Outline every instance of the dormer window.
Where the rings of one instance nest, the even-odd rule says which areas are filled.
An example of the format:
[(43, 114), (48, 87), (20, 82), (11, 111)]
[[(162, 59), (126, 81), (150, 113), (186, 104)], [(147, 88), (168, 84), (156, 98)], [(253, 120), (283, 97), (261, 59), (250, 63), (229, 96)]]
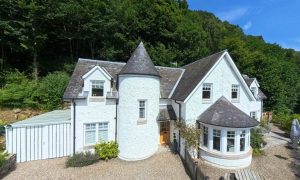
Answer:
[(94, 97), (103, 97), (104, 95), (104, 81), (96, 80), (92, 80), (91, 83), (92, 84), (91, 87), (91, 96)]
[(239, 100), (239, 85), (233, 84), (232, 86), (231, 99), (236, 101)]
[(256, 97), (256, 90), (257, 92), (256, 87), (251, 87), (251, 89), (250, 89), (253, 95)]
[(203, 84), (202, 95), (202, 99), (205, 100), (211, 100), (212, 98), (212, 84), (205, 83)]

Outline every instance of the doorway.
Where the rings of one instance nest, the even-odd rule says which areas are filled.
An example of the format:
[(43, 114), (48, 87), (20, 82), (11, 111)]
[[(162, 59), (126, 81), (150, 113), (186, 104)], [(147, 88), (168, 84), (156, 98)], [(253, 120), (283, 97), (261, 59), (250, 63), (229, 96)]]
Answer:
[(168, 121), (164, 122), (161, 122), (160, 125), (160, 144), (163, 145), (169, 145), (170, 141), (170, 122)]

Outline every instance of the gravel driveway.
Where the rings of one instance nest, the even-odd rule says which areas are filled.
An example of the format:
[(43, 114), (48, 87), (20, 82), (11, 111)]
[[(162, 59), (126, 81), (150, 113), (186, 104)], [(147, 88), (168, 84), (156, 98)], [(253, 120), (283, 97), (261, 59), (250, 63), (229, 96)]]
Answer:
[(48, 160), (44, 160), (34, 161), (17, 164), (16, 170), (7, 175), (4, 179), (14, 179), (18, 180), (23, 179), (88, 179), (126, 179), (141, 179), (145, 180), (150, 179), (165, 179), (184, 180), (189, 178), (185, 171), (180, 159), (178, 155), (175, 155), (170, 152), (163, 152), (155, 155), (145, 160), (132, 162), (123, 161), (118, 159), (114, 159), (107, 162), (101, 161), (95, 164), (88, 166), (80, 168), (66, 168), (65, 166), (66, 158), (61, 158)]

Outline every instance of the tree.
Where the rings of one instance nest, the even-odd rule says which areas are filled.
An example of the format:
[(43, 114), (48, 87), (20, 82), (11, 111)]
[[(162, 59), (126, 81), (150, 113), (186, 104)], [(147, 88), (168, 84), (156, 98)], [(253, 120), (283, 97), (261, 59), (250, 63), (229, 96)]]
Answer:
[(181, 121), (179, 123), (179, 121), (175, 123), (175, 128), (179, 130), (180, 132), (181, 137), (185, 140), (185, 144), (186, 148), (187, 148), (192, 152), (193, 158), (196, 158), (197, 152), (199, 146), (200, 136), (200, 129), (199, 129), (194, 125), (188, 124), (183, 120)]

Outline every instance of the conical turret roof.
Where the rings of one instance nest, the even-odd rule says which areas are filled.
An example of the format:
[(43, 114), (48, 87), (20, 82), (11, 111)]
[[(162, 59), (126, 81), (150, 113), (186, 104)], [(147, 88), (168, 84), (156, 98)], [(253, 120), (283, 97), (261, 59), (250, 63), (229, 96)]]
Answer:
[(119, 74), (119, 75), (124, 74), (132, 74), (145, 75), (156, 76), (160, 77), (160, 75), (153, 63), (145, 48), (143, 43), (141, 42), (137, 48), (135, 50), (126, 64), (122, 69)]

